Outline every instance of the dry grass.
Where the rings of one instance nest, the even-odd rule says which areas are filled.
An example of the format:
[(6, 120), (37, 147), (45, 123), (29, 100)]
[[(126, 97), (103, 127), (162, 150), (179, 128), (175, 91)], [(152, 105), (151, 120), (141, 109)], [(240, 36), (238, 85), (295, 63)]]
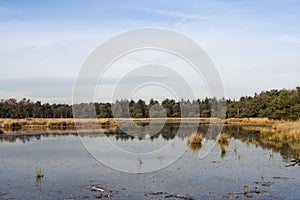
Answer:
[(234, 125), (249, 126), (247, 125), (254, 126), (266, 126), (270, 127), (271, 126), (275, 123), (276, 123), (276, 120), (270, 120), (267, 118), (229, 118), (225, 120), (225, 123), (229, 125)]
[(114, 119), (84, 119), (64, 118), (28, 118), (24, 119), (0, 119), (0, 128), (7, 130), (38, 130), (55, 129), (55, 130), (59, 129), (66, 130), (64, 129), (86, 128), (84, 129), (91, 128), (99, 128), (99, 126), (102, 128), (107, 128), (116, 127), (117, 125)]
[(266, 145), (270, 145), (278, 149), (283, 149), (287, 148), (291, 150), (300, 156), (300, 120), (296, 121), (272, 120), (265, 118), (232, 118), (226, 120), (227, 125), (239, 125), (244, 126), (244, 129), (251, 130), (260, 130), (260, 141)]
[(226, 119), (226, 121), (220, 119), (212, 118), (121, 118), (115, 119), (111, 118), (93, 119), (75, 119), (75, 122), (73, 118), (27, 118), (23, 119), (0, 119), (0, 128), (7, 129), (38, 129), (42, 128), (59, 129), (75, 129), (75, 123), (76, 121), (76, 126), (82, 126), (86, 128), (94, 124), (96, 126), (100, 125), (102, 128), (109, 127), (115, 127), (116, 125), (115, 120), (121, 120), (125, 121), (129, 120), (133, 120), (137, 122), (162, 121), (162, 120), (171, 123), (189, 122), (208, 123), (213, 123), (217, 124), (226, 122), (224, 123), (231, 125), (250, 125), (269, 126), (273, 126), (274, 122), (265, 118), (236, 118)]
[(202, 142), (203, 137), (201, 133), (195, 133), (191, 134), (188, 138), (188, 143), (191, 144), (201, 144)]
[(258, 130), (260, 130), (261, 142), (268, 145), (271, 145), (279, 149), (281, 149), (288, 148), (294, 152), (296, 157), (300, 157), (300, 120), (296, 121), (277, 121), (270, 127), (263, 127)]
[(218, 135), (217, 140), (218, 144), (225, 145), (229, 145), (230, 139), (230, 135), (229, 135), (225, 133), (222, 133)]
[(202, 146), (201, 142), (200, 144), (196, 144), (192, 143), (188, 145), (189, 147), (192, 151), (192, 152), (196, 153), (200, 151)]
[(281, 142), (289, 143), (300, 142), (300, 120), (296, 121), (279, 121), (269, 128), (262, 128), (260, 129), (261, 135), (261, 137), (270, 141)]
[(202, 146), (202, 143), (203, 137), (201, 133), (195, 133), (191, 134), (188, 138), (188, 145), (190, 149), (194, 152), (199, 152)]
[(220, 147), (221, 151), (221, 156), (223, 159), (226, 155), (227, 151), (230, 141), (230, 135), (229, 135), (225, 133), (222, 133), (218, 135), (217, 140), (218, 146)]
[(169, 123), (194, 122), (201, 123), (208, 123), (212, 122), (219, 123), (218, 119), (206, 118), (103, 118), (97, 119), (89, 118), (91, 119), (84, 118), (80, 119), (68, 118), (30, 118), (20, 119), (0, 118), (0, 129), (6, 130), (4, 132), (27, 130), (33, 131), (34, 130), (67, 130), (84, 129), (89, 129), (102, 128), (106, 129), (107, 128), (117, 127), (116, 120), (128, 121), (143, 122), (155, 121), (159, 121), (163, 120)]
[(124, 120), (124, 121), (128, 120), (141, 121), (147, 121), (156, 120), (158, 121), (163, 120), (167, 122), (173, 123), (180, 122), (190, 122), (209, 123), (224, 123), (230, 125), (243, 125), (262, 126), (272, 126), (275, 122), (276, 124), (276, 120), (270, 120), (267, 118), (230, 118), (226, 119), (210, 118), (119, 118), (119, 120)]
[(40, 168), (36, 168), (36, 177), (37, 179), (45, 177), (44, 176), (44, 174), (43, 174), (41, 169)]

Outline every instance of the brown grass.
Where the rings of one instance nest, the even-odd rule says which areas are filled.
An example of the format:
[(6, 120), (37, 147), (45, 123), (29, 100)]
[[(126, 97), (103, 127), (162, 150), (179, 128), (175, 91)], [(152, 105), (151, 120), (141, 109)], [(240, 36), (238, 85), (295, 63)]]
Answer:
[(5, 133), (13, 131), (30, 130), (30, 131), (37, 130), (75, 130), (76, 128), (85, 129), (89, 129), (102, 128), (108, 128), (117, 127), (116, 120), (129, 121), (143, 122), (158, 121), (164, 120), (168, 123), (195, 122), (200, 123), (208, 123), (212, 122), (217, 123), (221, 122), (217, 119), (207, 118), (115, 118), (117, 119), (111, 118), (103, 118), (97, 119), (89, 118), (91, 119), (84, 118), (80, 119), (68, 118), (30, 118), (20, 119), (0, 118), (0, 129), (3, 129)]
[(300, 156), (300, 120), (296, 121), (277, 121), (270, 127), (263, 127), (259, 128), (260, 132), (261, 142), (268, 145), (271, 145), (279, 149), (289, 148), (291, 150), (295, 152), (295, 156), (298, 157)]
[[(250, 125), (267, 126), (271, 126), (275, 123), (273, 120), (269, 120), (265, 118), (232, 118), (224, 120), (220, 119), (212, 118), (120, 118), (116, 119), (112, 118), (103, 118), (101, 119), (76, 119), (76, 125), (80, 125), (91, 124), (99, 125), (106, 127), (116, 126), (115, 120), (124, 120), (122, 121), (132, 120), (140, 122), (159, 121), (165, 121), (171, 123), (189, 122), (208, 123), (213, 123), (217, 124), (220, 123), (224, 123), (230, 125)], [(20, 129), (25, 128), (32, 129), (44, 127), (56, 129), (63, 129), (61, 128), (70, 129), (74, 129), (75, 127), (74, 118), (36, 118), (14, 119), (10, 119), (4, 118), (6, 119), (0, 119), (0, 128), (9, 129)]]
[(296, 121), (279, 121), (276, 123), (271, 126), (273, 127), (267, 128), (262, 128), (260, 129), (261, 135), (261, 137), (271, 141), (280, 142), (291, 143), (296, 142), (300, 142), (300, 120)]
[(201, 133), (195, 133), (191, 134), (188, 138), (188, 143), (191, 144), (201, 144), (202, 142), (203, 137)]
[(36, 168), (36, 178), (39, 179), (44, 177), (44, 174), (43, 174), (41, 169), (40, 168)]
[[(266, 118), (231, 118), (224, 120), (217, 119), (211, 118), (120, 118), (116, 119), (112, 118), (92, 119), (55, 118), (37, 118), (15, 119), (0, 118), (0, 128), (8, 130), (9, 129), (18, 130), (27, 129), (31, 130), (44, 129), (74, 129), (79, 127), (82, 128), (99, 127), (104, 128), (117, 127), (115, 120), (124, 120), (122, 121), (133, 120), (139, 122), (159, 121), (163, 120), (170, 123), (190, 122), (209, 123), (214, 123), (216, 124), (225, 122), (225, 125), (236, 125), (252, 127), (258, 127), (262, 132), (262, 136), (268, 137), (275, 134), (284, 133), (286, 137), (293, 138), (299, 138), (300, 133), (300, 120), (292, 122), (286, 121), (270, 120)], [(275, 138), (280, 137), (277, 139), (281, 140), (283, 136), (271, 136)]]
[(230, 135), (229, 135), (225, 133), (222, 133), (218, 135), (217, 140), (218, 146), (220, 147), (221, 151), (221, 156), (223, 159), (226, 155), (227, 151), (230, 141)]
[(49, 130), (55, 129), (55, 130), (59, 129), (66, 130), (64, 129), (69, 129), (71, 130), (77, 128), (85, 129), (90, 128), (107, 128), (116, 127), (117, 125), (114, 119), (84, 119), (64, 118), (28, 118), (24, 119), (0, 119), (0, 128), (6, 130), (11, 130), (15, 131), (20, 130), (42, 130), (51, 129)]
[(250, 126), (272, 126), (275, 122), (276, 124), (276, 120), (270, 120), (267, 118), (229, 118), (225, 120), (225, 124), (232, 125)]
[(230, 135), (229, 135), (225, 133), (222, 133), (218, 135), (217, 140), (218, 144), (227, 145), (229, 145), (230, 139)]
[(188, 145), (190, 149), (194, 152), (199, 152), (202, 146), (202, 143), (203, 137), (201, 133), (195, 133), (191, 134), (188, 138)]

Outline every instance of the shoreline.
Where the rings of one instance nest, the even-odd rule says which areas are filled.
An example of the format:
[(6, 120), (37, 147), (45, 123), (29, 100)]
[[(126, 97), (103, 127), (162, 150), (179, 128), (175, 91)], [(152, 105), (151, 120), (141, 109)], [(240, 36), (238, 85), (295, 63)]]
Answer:
[[(22, 119), (0, 118), (0, 129), (7, 130), (56, 130), (54, 129), (62, 130), (66, 130), (68, 129), (73, 130), (77, 128), (86, 128), (84, 129), (93, 128), (114, 128), (118, 126), (117, 123), (119, 121), (126, 122), (147, 123), (154, 122), (175, 123), (179, 123), (183, 122), (188, 123), (194, 123), (194, 122), (202, 124), (222, 124), (226, 126), (256, 126), (271, 127), (276, 124), (281, 123), (289, 122), (290, 121), (276, 120), (270, 120), (266, 118), (230, 118), (226, 119), (208, 118), (99, 118), (95, 119), (91, 118), (52, 118), (26, 118)], [(299, 122), (299, 120), (294, 122), (295, 123)]]
[(99, 131), (99, 129), (107, 133), (114, 131), (118, 128), (117, 122), (128, 123), (134, 122), (139, 123), (150, 123), (151, 121), (155, 121), (159, 123), (198, 123), (204, 125), (212, 125), (219, 126), (217, 125), (232, 126), (242, 126), (248, 129), (260, 131), (260, 136), (266, 144), (279, 145), (283, 146), (287, 144), (292, 145), (291, 148), (295, 148), (300, 155), (300, 120), (295, 121), (277, 120), (270, 120), (266, 118), (233, 118), (223, 119), (201, 118), (126, 118), (110, 118), (92, 119), (56, 118), (38, 118), (16, 119), (6, 119), (0, 118), (0, 135), (25, 135), (30, 134), (51, 133), (62, 134), (75, 133), (79, 130), (84, 133), (91, 133)]

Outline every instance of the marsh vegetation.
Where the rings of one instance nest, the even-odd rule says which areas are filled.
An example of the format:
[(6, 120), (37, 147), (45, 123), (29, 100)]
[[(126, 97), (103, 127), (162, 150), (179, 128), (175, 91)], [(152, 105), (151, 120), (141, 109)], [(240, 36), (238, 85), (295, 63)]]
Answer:
[(188, 145), (190, 149), (194, 152), (199, 152), (202, 146), (202, 143), (203, 137), (201, 133), (192, 133), (188, 138)]

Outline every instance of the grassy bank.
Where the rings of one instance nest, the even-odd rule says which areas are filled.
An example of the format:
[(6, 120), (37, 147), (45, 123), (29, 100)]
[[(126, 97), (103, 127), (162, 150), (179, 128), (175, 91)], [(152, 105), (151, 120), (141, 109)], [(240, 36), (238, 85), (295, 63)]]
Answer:
[[(224, 129), (236, 126), (248, 130), (259, 131), (259, 142), (265, 146), (277, 149), (289, 149), (296, 153), (292, 155), (300, 155), (300, 120), (296, 121), (270, 120), (263, 118), (232, 118), (224, 120), (220, 120), (207, 118), (157, 118), (153, 119), (145, 118), (133, 118), (135, 119), (126, 118), (110, 119), (112, 118), (94, 119), (84, 119), (62, 118), (28, 118), (26, 119), (0, 119), (0, 133), (11, 134), (20, 134), (52, 132), (65, 134), (64, 133), (76, 132), (76, 128), (80, 128), (81, 132), (92, 132), (99, 129), (99, 127), (103, 128), (103, 131), (110, 131), (112, 127), (116, 128), (118, 119), (119, 120), (124, 122), (132, 120), (138, 123), (148, 123), (153, 120), (156, 121), (170, 123), (195, 123), (208, 124), (211, 122), (217, 125), (223, 123), (226, 127)], [(195, 141), (194, 137), (189, 139), (189, 144), (193, 151), (198, 151), (202, 147), (198, 143), (190, 141)], [(223, 150), (226, 150), (226, 137), (221, 138), (222, 134), (218, 139), (218, 143)]]
[(63, 129), (61, 130), (69, 129), (71, 130), (77, 128), (99, 128), (99, 126), (102, 128), (108, 128), (117, 126), (114, 120), (112, 119), (83, 119), (63, 118), (28, 118), (24, 119), (0, 119), (0, 128), (6, 130), (18, 131), (19, 130), (28, 130), (59, 129)]
[(261, 131), (262, 132), (262, 136), (271, 140), (289, 140), (293, 141), (300, 138), (300, 120), (296, 121), (290, 121), (270, 120), (266, 118), (231, 118), (224, 120), (208, 118), (132, 118), (121, 118), (115, 119), (111, 118), (91, 119), (56, 118), (34, 118), (16, 119), (2, 118), (0, 121), (0, 129), (9, 130), (24, 130), (61, 129), (65, 130), (67, 129), (84, 128), (88, 129), (89, 128), (107, 128), (116, 127), (117, 125), (116, 121), (128, 121), (132, 120), (136, 122), (147, 123), (151, 121), (164, 121), (167, 123), (179, 123), (183, 122), (188, 123), (195, 123), (207, 124), (211, 123), (216, 124), (221, 124), (223, 123), (227, 126), (247, 126), (252, 127)]
[(261, 141), (266, 144), (270, 144), (278, 148), (284, 148), (282, 147), (293, 149), (297, 154), (299, 158), (300, 152), (300, 120), (292, 122), (278, 122), (269, 127), (260, 128), (260, 131)]
[(248, 126), (264, 126), (271, 127), (275, 124), (281, 121), (277, 120), (271, 120), (267, 118), (229, 118), (225, 120), (225, 125), (231, 125)]
[(99, 119), (85, 118), (78, 119), (70, 118), (32, 118), (18, 119), (4, 118), (0, 118), (0, 128), (5, 129), (33, 128), (31, 129), (40, 128), (53, 128), (60, 129), (58, 128), (71, 129), (75, 129), (75, 124), (84, 126), (85, 125), (98, 125), (106, 127), (112, 127), (116, 126), (116, 121), (130, 121), (132, 120), (136, 122), (147, 123), (151, 121), (163, 121), (167, 123), (195, 122), (203, 124), (209, 124), (209, 123), (230, 125), (249, 126), (263, 126), (272, 127), (279, 123), (288, 123), (292, 124), (296, 122), (291, 122), (274, 120), (270, 120), (266, 118), (230, 118), (225, 120), (214, 118), (97, 118)]
[(116, 127), (117, 125), (116, 120), (125, 121), (130, 121), (132, 120), (136, 122), (147, 123), (151, 121), (164, 121), (167, 123), (194, 122), (201, 123), (210, 123), (211, 121), (220, 122), (216, 120), (218, 119), (202, 118), (155, 118), (132, 118), (134, 119), (128, 118), (116, 118), (118, 119), (108, 118), (92, 119), (84, 118), (80, 119), (66, 118), (32, 118), (18, 119), (4, 118), (0, 118), (0, 128), (8, 130), (19, 130), (24, 129), (28, 130), (47, 129), (64, 129), (87, 128), (100, 128), (98, 127), (105, 128)]
[[(300, 120), (294, 121), (273, 120), (268, 122), (267, 122), (265, 126), (243, 126), (244, 129), (251, 130), (258, 130), (259, 132), (259, 141), (263, 146), (268, 147), (274, 149), (278, 151), (287, 151), (284, 153), (286, 156), (287, 152), (293, 152), (292, 157), (296, 158), (300, 158)], [(288, 157), (291, 156), (290, 154)]]

